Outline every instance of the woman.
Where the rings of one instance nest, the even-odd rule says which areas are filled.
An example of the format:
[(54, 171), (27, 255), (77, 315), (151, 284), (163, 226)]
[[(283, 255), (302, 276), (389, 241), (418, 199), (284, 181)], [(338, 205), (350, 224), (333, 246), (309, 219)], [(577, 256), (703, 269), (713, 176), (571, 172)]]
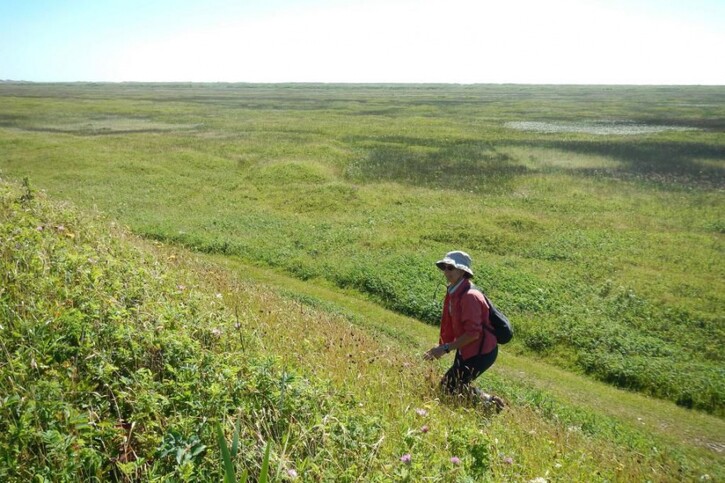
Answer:
[(453, 251), (446, 254), (444, 258), (435, 264), (442, 271), (447, 281), (448, 287), (444, 302), (441, 323), (439, 345), (426, 352), (424, 356), (426, 360), (437, 359), (455, 349), (455, 357), (453, 365), (446, 373), (441, 382), (441, 386), (446, 393), (480, 397), (485, 401), (496, 405), (499, 410), (503, 407), (503, 401), (498, 397), (484, 393), (470, 385), (474, 380), (493, 365), (497, 357), (498, 349), (496, 338), (489, 320), (489, 307), (482, 293), (473, 287), (470, 280), (473, 276), (470, 255), (461, 251)]

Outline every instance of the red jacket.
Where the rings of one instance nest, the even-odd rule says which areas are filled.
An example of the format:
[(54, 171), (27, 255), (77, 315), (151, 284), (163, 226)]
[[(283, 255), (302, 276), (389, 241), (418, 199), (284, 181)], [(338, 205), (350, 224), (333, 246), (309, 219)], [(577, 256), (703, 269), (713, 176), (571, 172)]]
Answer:
[[(464, 360), (477, 355), (490, 353), (496, 346), (497, 342), (489, 318), (489, 308), (481, 292), (477, 290), (470, 290), (471, 284), (469, 280), (464, 279), (453, 294), (447, 293), (445, 298), (440, 330), (440, 343), (451, 343), (464, 333), (475, 335), (476, 339), (459, 349), (461, 356)], [(480, 339), (484, 337), (482, 345)], [(484, 331), (484, 326), (488, 329)]]

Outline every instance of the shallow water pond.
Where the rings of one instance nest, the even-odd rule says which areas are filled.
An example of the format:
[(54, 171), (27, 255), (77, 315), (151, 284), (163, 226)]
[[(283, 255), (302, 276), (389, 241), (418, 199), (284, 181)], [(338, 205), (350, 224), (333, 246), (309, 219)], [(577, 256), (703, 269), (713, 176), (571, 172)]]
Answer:
[(571, 122), (543, 121), (518, 121), (508, 122), (503, 125), (508, 128), (524, 131), (529, 131), (545, 133), (581, 133), (599, 135), (635, 135), (656, 133), (666, 131), (692, 131), (698, 129), (692, 127), (644, 124), (631, 121), (618, 121), (596, 120), (594, 121)]

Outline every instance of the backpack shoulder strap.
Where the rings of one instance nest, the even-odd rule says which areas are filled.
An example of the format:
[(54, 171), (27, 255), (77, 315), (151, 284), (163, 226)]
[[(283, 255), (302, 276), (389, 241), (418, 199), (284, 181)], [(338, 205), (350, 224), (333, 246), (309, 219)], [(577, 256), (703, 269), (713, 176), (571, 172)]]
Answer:
[(479, 347), (478, 353), (480, 356), (483, 346), (486, 335), (485, 332), (494, 333), (489, 327), (490, 322), (491, 306), (490, 302), (482, 290), (478, 287), (472, 283), (471, 283), (468, 291), (473, 290), (480, 292), (485, 300), (488, 307), (489, 319), (489, 324), (487, 324), (482, 321), (482, 334), (481, 341)]

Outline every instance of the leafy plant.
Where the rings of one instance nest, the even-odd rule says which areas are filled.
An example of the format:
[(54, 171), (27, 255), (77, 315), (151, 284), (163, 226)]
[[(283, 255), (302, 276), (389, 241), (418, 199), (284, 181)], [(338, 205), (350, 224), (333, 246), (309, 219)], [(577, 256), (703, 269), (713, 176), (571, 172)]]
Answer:
[(158, 451), (159, 458), (164, 458), (170, 456), (174, 457), (177, 465), (181, 466), (196, 459), (201, 456), (207, 447), (201, 441), (198, 435), (193, 434), (188, 437), (185, 437), (171, 430), (165, 435), (161, 446)]

